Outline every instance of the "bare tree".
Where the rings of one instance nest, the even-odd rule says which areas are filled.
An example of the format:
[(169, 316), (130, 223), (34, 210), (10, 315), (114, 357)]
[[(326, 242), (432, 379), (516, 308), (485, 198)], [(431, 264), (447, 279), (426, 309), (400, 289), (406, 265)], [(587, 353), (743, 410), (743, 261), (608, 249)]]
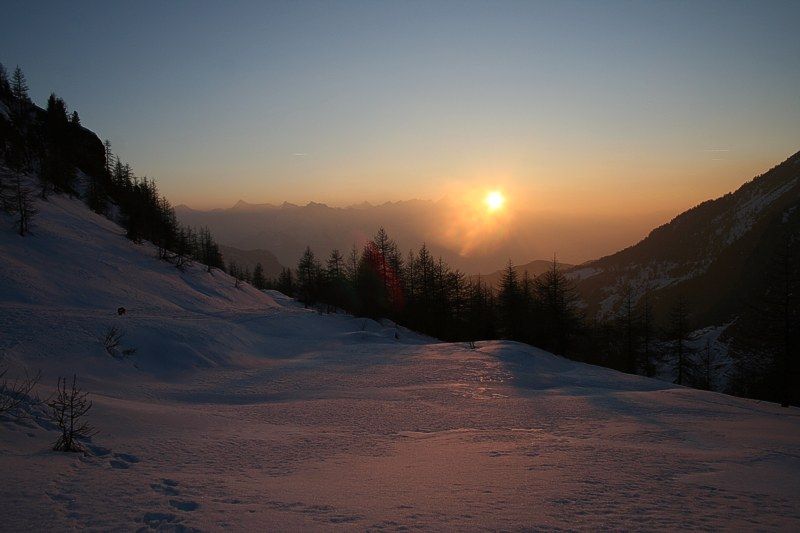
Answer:
[(21, 176), (17, 174), (14, 181), (13, 202), (12, 208), (16, 217), (16, 223), (18, 232), (20, 236), (24, 236), (29, 230), (31, 220), (37, 212), (31, 190), (24, 184)]
[(78, 440), (90, 438), (96, 431), (84, 418), (92, 407), (92, 403), (88, 398), (88, 394), (80, 389), (77, 385), (77, 380), (74, 374), (72, 383), (69, 387), (65, 378), (59, 378), (56, 396), (48, 402), (51, 417), (61, 431), (61, 435), (53, 445), (54, 451), (75, 452), (84, 450)]
[(724, 366), (724, 363), (720, 361), (718, 356), (711, 344), (710, 340), (706, 340), (705, 345), (700, 355), (700, 360), (698, 381), (697, 385), (701, 388), (707, 390), (715, 390), (718, 374)]

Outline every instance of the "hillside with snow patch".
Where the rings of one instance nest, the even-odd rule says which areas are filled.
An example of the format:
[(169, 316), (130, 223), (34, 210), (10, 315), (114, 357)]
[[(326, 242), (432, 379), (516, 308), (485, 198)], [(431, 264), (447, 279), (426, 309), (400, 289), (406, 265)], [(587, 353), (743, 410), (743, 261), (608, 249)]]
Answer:
[(763, 291), (764, 273), (784, 245), (781, 236), (800, 232), (800, 151), (785, 161), (743, 185), (736, 191), (703, 203), (675, 217), (671, 222), (655, 229), (640, 243), (609, 256), (577, 266), (568, 273), (575, 280), (580, 294), (587, 304), (589, 314), (607, 318), (613, 316), (625, 299), (625, 293), (629, 290), (637, 302), (649, 288), (657, 314), (663, 314), (680, 295), (687, 299), (698, 326), (713, 326), (731, 322), (739, 313), (743, 302), (757, 298)]
[[(400, 328), (350, 316), (318, 314), (277, 293), (262, 293), (245, 284), (237, 288), (229, 275), (193, 264), (183, 272), (158, 259), (154, 247), (130, 243), (116, 224), (87, 210), (79, 200), (55, 196), (38, 204), (39, 212), (29, 236), (17, 237), (5, 219), (0, 227), (0, 350), (14, 373), (41, 368), (43, 396), (59, 377), (75, 373), (95, 403), (89, 419), (99, 430), (82, 455), (50, 452), (56, 433), (39, 407), (31, 407), (25, 420), (0, 419), (0, 499), (3, 503), (2, 529), (15, 530), (330, 530), (627, 529), (724, 529), (797, 530), (800, 524), (800, 410), (705, 392), (573, 362), (516, 342), (482, 341), (474, 351), (461, 344), (440, 343)], [(126, 358), (108, 353), (100, 340), (111, 326), (123, 332), (122, 347), (137, 350)]]

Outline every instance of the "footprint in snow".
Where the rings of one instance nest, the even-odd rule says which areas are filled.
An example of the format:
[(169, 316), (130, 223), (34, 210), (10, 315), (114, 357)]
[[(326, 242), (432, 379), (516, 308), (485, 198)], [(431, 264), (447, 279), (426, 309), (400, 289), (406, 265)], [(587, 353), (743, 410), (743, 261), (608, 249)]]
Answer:
[(176, 496), (180, 494), (180, 491), (177, 487), (179, 482), (169, 479), (164, 478), (160, 483), (154, 483), (150, 485), (152, 489), (156, 492), (164, 494), (170, 496)]
[(189, 500), (182, 501), (180, 500), (170, 500), (169, 502), (172, 507), (182, 511), (187, 511), (189, 512), (194, 511), (200, 507), (199, 503)]
[(86, 447), (91, 454), (98, 457), (103, 457), (107, 456), (111, 454), (111, 449), (102, 446), (91, 444), (87, 444)]
[(174, 523), (179, 521), (177, 516), (173, 513), (155, 512), (149, 512), (144, 514), (141, 520), (149, 527), (155, 529), (159, 528), (165, 524)]
[(131, 454), (119, 453), (113, 454), (114, 459), (110, 459), (109, 463), (112, 468), (119, 469), (126, 469), (130, 468), (131, 464), (139, 463), (140, 459), (136, 456)]

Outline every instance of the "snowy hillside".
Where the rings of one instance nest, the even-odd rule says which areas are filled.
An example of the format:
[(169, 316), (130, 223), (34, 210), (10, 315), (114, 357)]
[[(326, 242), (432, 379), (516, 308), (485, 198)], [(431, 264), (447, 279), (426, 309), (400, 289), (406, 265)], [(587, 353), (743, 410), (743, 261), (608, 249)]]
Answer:
[[(218, 271), (209, 274), (196, 264), (183, 273), (156, 258), (153, 247), (131, 244), (117, 225), (88, 211), (79, 200), (56, 197), (41, 203), (29, 237), (19, 238), (2, 219), (0, 227), (0, 349), (15, 374), (25, 368), (43, 370), (42, 395), (62, 376), (75, 372), (95, 403), (89, 419), (99, 430), (85, 455), (50, 452), (56, 433), (37, 407), (20, 423), (0, 418), (0, 496), (3, 530), (115, 529), (220, 530), (322, 530), (631, 529), (723, 529), (798, 530), (800, 519), (800, 411), (672, 385), (573, 362), (521, 344), (501, 341), (481, 342), (475, 351), (458, 344), (439, 343), (391, 325), (340, 315), (319, 315), (276, 293), (262, 294)], [(131, 357), (111, 356), (99, 340), (112, 325), (124, 333), (121, 347), (137, 349)]]
[(689, 299), (700, 325), (718, 325), (729, 321), (738, 313), (738, 307), (747, 295), (731, 290), (731, 286), (755, 290), (767, 264), (781, 246), (776, 236), (789, 227), (800, 228), (800, 217), (795, 213), (800, 201), (800, 151), (782, 163), (741, 186), (737, 191), (703, 203), (679, 215), (669, 223), (653, 230), (648, 237), (636, 245), (609, 256), (581, 265), (570, 272), (591, 312), (607, 318), (613, 316), (629, 289), (636, 301), (648, 290), (653, 291), (656, 306), (667, 307), (679, 294)]

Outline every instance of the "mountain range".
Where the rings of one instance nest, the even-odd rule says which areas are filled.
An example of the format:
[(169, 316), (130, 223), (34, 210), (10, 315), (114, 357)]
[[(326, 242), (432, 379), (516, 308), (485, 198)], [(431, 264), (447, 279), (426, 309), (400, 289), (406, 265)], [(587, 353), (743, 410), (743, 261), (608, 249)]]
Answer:
[(613, 252), (636, 242), (645, 236), (646, 229), (669, 219), (665, 213), (651, 213), (631, 218), (608, 216), (570, 216), (539, 212), (518, 211), (496, 231), (490, 234), (476, 236), (472, 229), (480, 227), (480, 221), (473, 222), (467, 207), (452, 198), (447, 197), (439, 200), (407, 200), (374, 205), (366, 203), (345, 207), (334, 207), (314, 202), (299, 206), (291, 203), (275, 204), (238, 202), (230, 208), (206, 210), (193, 209), (185, 205), (176, 205), (175, 212), (182, 223), (194, 226), (208, 226), (221, 244), (244, 250), (253, 249), (270, 250), (282, 265), (294, 266), (307, 246), (324, 258), (335, 247), (345, 255), (354, 245), (359, 249), (383, 226), (404, 253), (425, 243), (434, 256), (441, 257), (450, 265), (468, 274), (492, 273), (505, 267), (508, 261), (523, 263), (534, 259), (551, 257), (556, 254), (560, 262), (575, 264)]

